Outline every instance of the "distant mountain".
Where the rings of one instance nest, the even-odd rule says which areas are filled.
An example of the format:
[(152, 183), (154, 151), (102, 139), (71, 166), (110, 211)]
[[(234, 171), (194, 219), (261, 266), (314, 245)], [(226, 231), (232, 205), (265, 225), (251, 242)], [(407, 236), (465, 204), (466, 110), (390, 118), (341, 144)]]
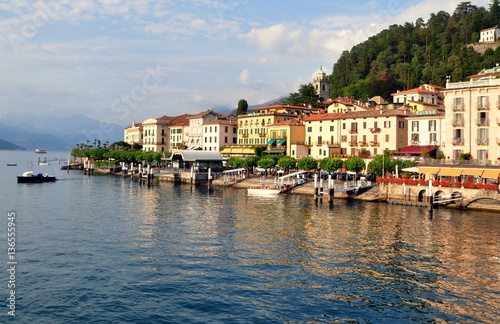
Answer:
[(25, 150), (25, 148), (21, 147), (10, 142), (2, 139), (0, 139), (0, 150)]
[(10, 114), (0, 118), (0, 138), (4, 139), (18, 145), (30, 150), (38, 148), (43, 148), (49, 150), (61, 150), (65, 151), (74, 148), (77, 143), (93, 143), (94, 139), (98, 139), (103, 143), (107, 142), (112, 143), (118, 141), (123, 140), (123, 126), (115, 124), (111, 124), (101, 125), (100, 121), (88, 117), (81, 114), (77, 114), (69, 117), (51, 116), (29, 116), (17, 114)]

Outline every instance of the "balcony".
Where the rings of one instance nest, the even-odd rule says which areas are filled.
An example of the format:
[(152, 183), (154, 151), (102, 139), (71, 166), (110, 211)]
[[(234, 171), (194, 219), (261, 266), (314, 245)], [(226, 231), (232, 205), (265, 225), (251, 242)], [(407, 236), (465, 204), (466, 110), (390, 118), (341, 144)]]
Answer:
[(481, 103), (483, 104), (478, 104), (476, 108), (476, 109), (481, 111), (484, 110), (489, 110), (490, 108), (489, 109), (489, 104), (487, 103)]
[(327, 145), (329, 146), (327, 147), (334, 148), (339, 148), (340, 146), (340, 144), (338, 143), (332, 143)]
[(480, 118), (476, 120), (476, 125), (479, 126), (485, 126), (489, 125), (489, 119), (487, 118)]
[(478, 145), (488, 145), (489, 143), (489, 138), (477, 138), (476, 141)]
[(464, 111), (464, 105), (462, 104), (454, 104), (452, 108), (453, 111)]
[(464, 143), (464, 142), (463, 138), (454, 138), (453, 141), (453, 145), (463, 145)]
[(259, 137), (266, 137), (266, 133), (259, 133), (259, 135), (258, 133)]
[(352, 134), (357, 134), (358, 133), (358, 129), (356, 128), (352, 128), (354, 129), (349, 129), (349, 133)]
[(452, 122), (452, 126), (457, 127), (463, 127), (464, 125), (464, 121), (462, 120), (453, 120)]
[(359, 146), (365, 147), (368, 146), (368, 142), (364, 141), (360, 141), (358, 142)]
[(381, 129), (377, 127), (373, 128), (370, 128), (370, 132), (373, 133), (380, 133)]
[(411, 145), (416, 146), (420, 145), (420, 141), (414, 140), (410, 142)]
[(377, 147), (381, 144), (377, 141), (370, 141), (370, 145), (373, 147)]
[(353, 141), (349, 142), (349, 145), (352, 146), (357, 146), (357, 143), (359, 142)]
[(246, 138), (248, 138), (248, 134), (241, 134), (241, 137)]

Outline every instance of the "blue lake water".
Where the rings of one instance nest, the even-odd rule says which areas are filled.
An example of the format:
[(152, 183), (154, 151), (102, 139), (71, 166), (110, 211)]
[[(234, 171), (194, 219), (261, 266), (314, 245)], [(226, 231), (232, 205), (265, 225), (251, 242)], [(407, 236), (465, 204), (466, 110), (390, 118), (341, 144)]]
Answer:
[[(67, 154), (50, 152), (43, 156), (28, 152), (0, 151), (0, 196), (2, 220), (0, 224), (0, 261), (5, 270), (9, 269), (7, 244), (8, 214), (15, 213), (16, 240), (15, 305), (15, 320), (22, 323), (396, 323), (500, 323), (500, 214), (439, 209), (431, 220), (421, 208), (336, 199), (332, 208), (327, 204), (316, 204), (311, 196), (289, 195), (267, 198), (248, 196), (245, 190), (188, 186), (162, 183), (149, 189), (132, 180), (114, 176), (85, 176), (79, 171), (61, 171), (56, 160), (47, 166), (36, 166), (36, 159), (67, 159)], [(54, 183), (34, 184), (16, 184), (16, 176), (27, 170), (53, 174), (61, 179)], [(5, 323), (9, 318), (9, 272), (0, 271), (0, 294), (4, 303), (0, 319)], [(17, 167), (7, 167), (7, 163), (17, 163)]]

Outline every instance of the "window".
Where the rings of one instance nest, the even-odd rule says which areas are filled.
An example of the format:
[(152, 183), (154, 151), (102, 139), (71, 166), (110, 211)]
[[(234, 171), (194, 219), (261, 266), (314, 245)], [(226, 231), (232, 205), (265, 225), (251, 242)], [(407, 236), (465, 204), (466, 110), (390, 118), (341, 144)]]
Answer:
[(414, 132), (418, 132), (419, 130), (419, 121), (412, 121), (411, 131)]
[(391, 126), (391, 122), (389, 121), (384, 121), (384, 128), (390, 128)]
[(322, 132), (322, 126), (319, 127), (319, 132)]
[(334, 126), (330, 126), (330, 131), (333, 132), (334, 130)]
[(429, 134), (430, 144), (437, 144), (437, 134), (435, 133), (431, 133)]
[(453, 116), (452, 122), (453, 126), (462, 126), (464, 125), (464, 121), (463, 114), (461, 113), (454, 113)]
[(405, 122), (403, 121), (399, 121), (399, 128), (401, 129), (405, 128)]
[(385, 141), (388, 142), (390, 141), (390, 135), (387, 134), (385, 137)]
[(462, 111), (464, 108), (463, 102), (463, 98), (459, 97), (455, 98), (454, 97), (453, 104), (453, 110), (460, 111)]
[(479, 160), (484, 160), (488, 159), (488, 151), (489, 150), (481, 149), (477, 151), (477, 155)]
[(308, 139), (308, 145), (312, 145), (311, 136), (309, 136)]
[(419, 133), (412, 133), (411, 136), (411, 140), (412, 144), (418, 144), (413, 142), (419, 142)]
[(346, 127), (346, 123), (343, 123), (342, 125), (342, 129), (344, 129), (345, 131)]
[(429, 131), (436, 131), (436, 129), (437, 121), (435, 120), (430, 120), (429, 123)]
[(318, 136), (318, 145), (322, 145), (322, 136)]
[(486, 96), (480, 96), (478, 97), (477, 108), (479, 109), (483, 109), (488, 108), (488, 97)]
[(228, 127), (226, 125), (225, 127), (225, 133), (229, 132), (228, 131)]
[(226, 135), (224, 143), (228, 143), (228, 138)]
[(374, 128), (378, 128), (378, 122), (375, 121), (374, 124)]
[(334, 144), (334, 136), (331, 136), (330, 140), (330, 144)]
[(341, 142), (347, 142), (347, 135), (342, 135), (341, 138)]
[(366, 129), (367, 127), (367, 123), (365, 122), (363, 122), (363, 129)]
[(307, 130), (307, 132), (312, 132), (312, 127), (308, 127)]

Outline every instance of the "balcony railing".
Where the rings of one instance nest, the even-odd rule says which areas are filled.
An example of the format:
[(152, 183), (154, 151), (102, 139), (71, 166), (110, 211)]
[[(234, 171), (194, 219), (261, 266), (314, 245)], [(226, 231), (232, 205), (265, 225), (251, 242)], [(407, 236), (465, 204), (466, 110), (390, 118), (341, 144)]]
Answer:
[(464, 111), (464, 105), (462, 104), (454, 104), (452, 108), (453, 111)]
[(487, 103), (481, 103), (483, 104), (478, 104), (476, 108), (478, 110), (489, 110), (490, 108), (489, 109), (489, 104)]
[(368, 146), (368, 142), (364, 141), (360, 141), (358, 142), (359, 146), (363, 146), (364, 147)]
[(464, 121), (462, 120), (453, 120), (452, 122), (452, 126), (457, 127), (463, 127), (464, 125)]
[(353, 134), (357, 134), (358, 133), (358, 129), (356, 128), (351, 128), (353, 129), (349, 129), (349, 133)]
[(353, 146), (357, 146), (357, 142), (356, 141), (352, 141), (348, 143), (350, 144), (348, 145)]
[(377, 147), (381, 144), (377, 141), (370, 141), (370, 145), (374, 147)]
[(477, 138), (476, 141), (478, 145), (488, 145), (489, 143), (489, 138)]
[(453, 145), (463, 145), (464, 141), (463, 138), (454, 138), (453, 141)]
[(370, 132), (373, 133), (378, 133), (382, 130), (380, 128), (376, 127), (374, 128), (370, 128)]
[(244, 134), (246, 133), (242, 134), (241, 133), (241, 137), (246, 138), (248, 138), (248, 134)]
[(259, 135), (258, 133), (259, 137), (266, 137), (266, 133), (259, 133)]
[(480, 118), (476, 120), (476, 125), (481, 126), (489, 125), (489, 119), (487, 118)]
[(413, 140), (409, 143), (412, 145), (420, 145), (420, 141), (414, 140)]

